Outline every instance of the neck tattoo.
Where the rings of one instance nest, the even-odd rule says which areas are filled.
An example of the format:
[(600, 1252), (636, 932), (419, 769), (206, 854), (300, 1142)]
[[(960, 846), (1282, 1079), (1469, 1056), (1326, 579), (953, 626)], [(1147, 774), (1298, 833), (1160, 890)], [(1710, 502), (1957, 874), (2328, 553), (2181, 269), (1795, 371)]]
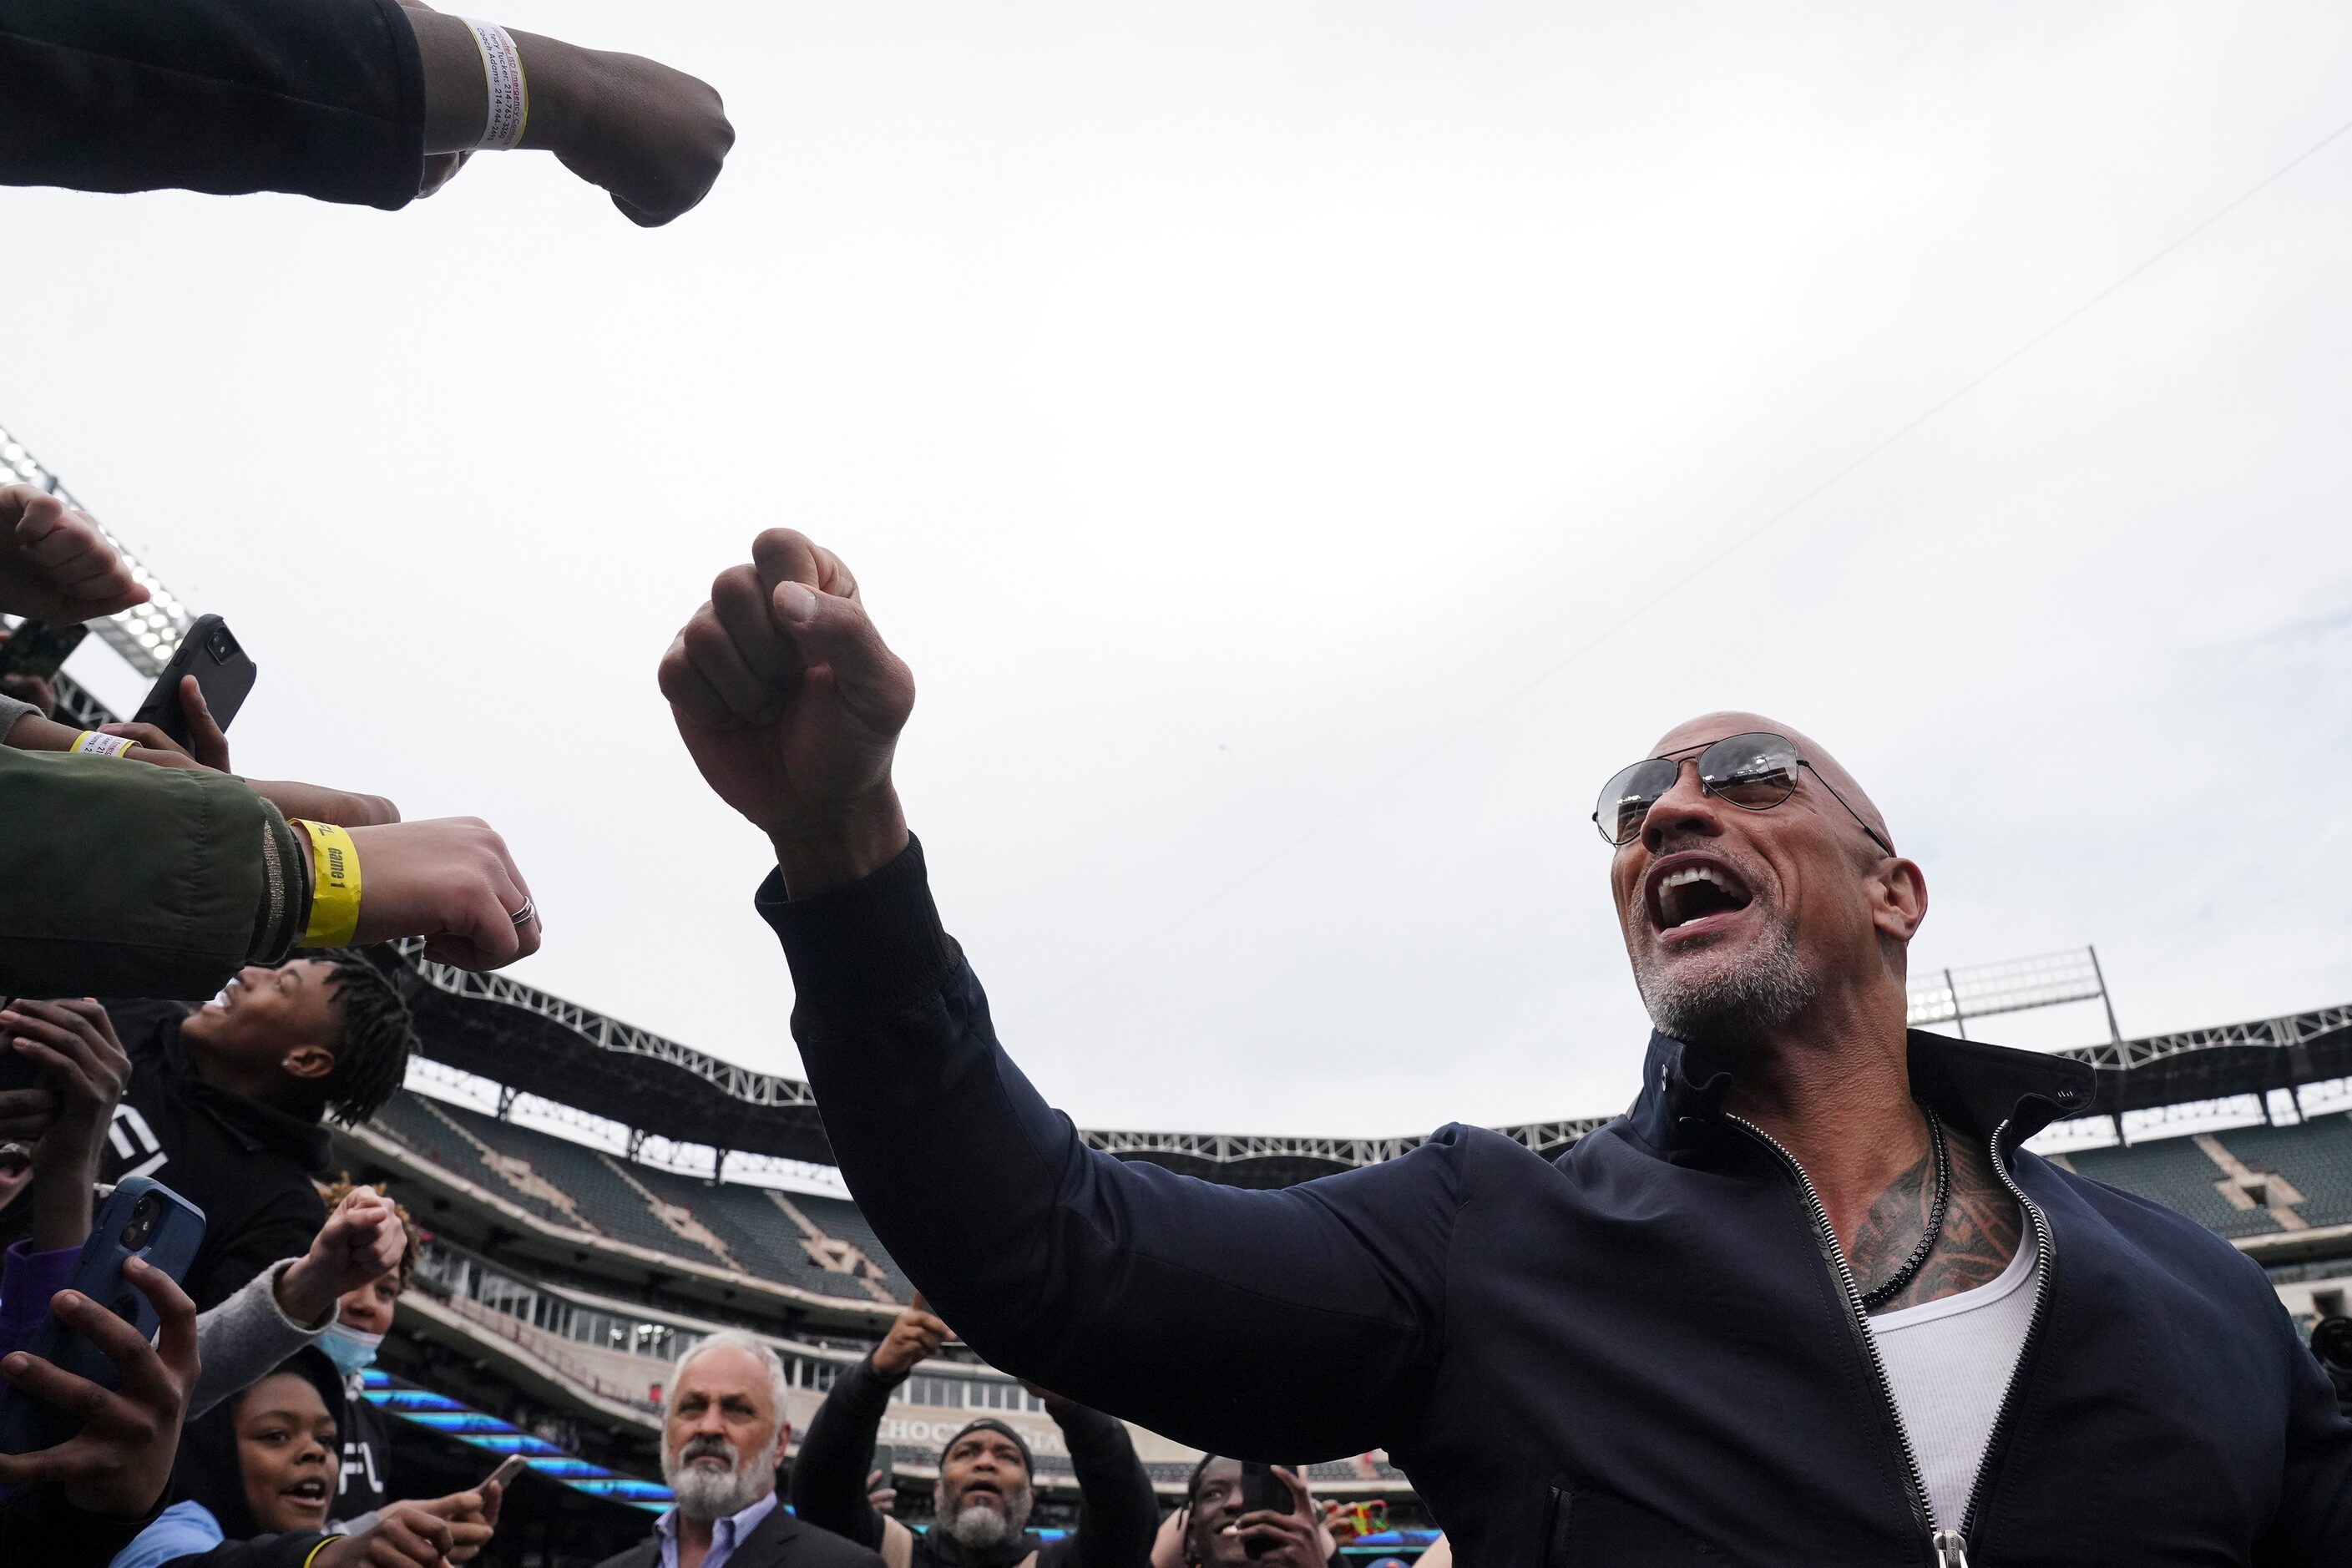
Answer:
[(1935, 1194), (1927, 1220), (1916, 1248), (1891, 1277), (1863, 1293), (1864, 1310), (1875, 1308), (1895, 1296), (1909, 1283), (1932, 1252), (1941, 1232), (1950, 1194), (1951, 1177), (1948, 1152), (1940, 1121), (1932, 1110), (1923, 1107), (1933, 1151), (1936, 1184)]

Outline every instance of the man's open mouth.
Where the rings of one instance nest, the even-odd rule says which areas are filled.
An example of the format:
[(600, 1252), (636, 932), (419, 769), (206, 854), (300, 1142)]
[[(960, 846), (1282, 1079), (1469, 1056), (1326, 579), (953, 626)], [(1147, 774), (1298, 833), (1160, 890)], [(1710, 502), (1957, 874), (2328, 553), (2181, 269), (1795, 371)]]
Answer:
[(1654, 868), (1647, 880), (1646, 897), (1647, 911), (1654, 928), (1663, 932), (1694, 926), (1713, 917), (1732, 914), (1748, 907), (1754, 897), (1745, 881), (1727, 864), (1705, 855), (1669, 856)]

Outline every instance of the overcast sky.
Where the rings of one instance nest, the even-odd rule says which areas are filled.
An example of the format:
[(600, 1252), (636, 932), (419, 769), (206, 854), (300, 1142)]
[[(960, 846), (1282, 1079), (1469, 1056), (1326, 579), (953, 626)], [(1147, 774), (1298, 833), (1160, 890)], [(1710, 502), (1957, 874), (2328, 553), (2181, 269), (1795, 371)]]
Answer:
[[(0, 417), (194, 604), (226, 614), (263, 668), (234, 737), (240, 768), (389, 793), (411, 817), (477, 813), (505, 831), (549, 921), (526, 980), (732, 1059), (796, 1074), (784, 965), (750, 905), (763, 845), (699, 786), (652, 681), (673, 630), (761, 526), (790, 522), (841, 550), (922, 686), (900, 777), (948, 920), (981, 972), (1015, 1057), (1085, 1124), (1379, 1134), (1612, 1110), (1631, 1098), (1643, 1033), (1588, 816), (1600, 781), (1692, 711), (1750, 706), (1812, 732), (1868, 784), (1933, 892), (1915, 965), (1969, 964), (2096, 942), (2126, 1033), (2219, 1023), (2352, 999), (2352, 134), (2336, 142), (1822, 492), (1788, 509), (2352, 117), (2345, 5), (1976, 7), (1328, 4), (728, 5), (517, 0), (504, 22), (670, 60), (720, 88), (740, 139), (712, 197), (669, 229), (641, 233), (540, 153), (481, 157), (443, 195), (396, 216), (294, 201), (8, 192)], [(2095, 1006), (1983, 1031), (2042, 1045), (2103, 1037)], [(137, 691), (94, 638), (75, 666), (118, 700)]]

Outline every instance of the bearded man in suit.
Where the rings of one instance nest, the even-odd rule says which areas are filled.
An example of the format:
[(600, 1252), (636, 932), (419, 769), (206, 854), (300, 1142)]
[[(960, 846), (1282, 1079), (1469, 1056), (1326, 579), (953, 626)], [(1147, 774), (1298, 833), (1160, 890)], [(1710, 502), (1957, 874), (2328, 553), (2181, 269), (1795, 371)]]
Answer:
[(677, 1500), (646, 1541), (605, 1561), (598, 1568), (884, 1568), (881, 1557), (833, 1533), (801, 1521), (783, 1507), (776, 1492), (776, 1465), (791, 1430), (786, 1413), (787, 1374), (775, 1352), (749, 1334), (726, 1330), (697, 1342), (676, 1364), (665, 1412), (661, 1469)]

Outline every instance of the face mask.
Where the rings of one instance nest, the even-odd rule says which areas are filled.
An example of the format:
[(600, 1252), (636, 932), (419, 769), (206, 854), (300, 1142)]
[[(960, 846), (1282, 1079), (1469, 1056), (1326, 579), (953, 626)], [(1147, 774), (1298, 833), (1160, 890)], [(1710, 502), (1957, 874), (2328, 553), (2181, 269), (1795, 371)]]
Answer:
[(373, 1363), (384, 1336), (379, 1333), (364, 1333), (337, 1322), (327, 1329), (315, 1343), (346, 1377), (357, 1375)]

